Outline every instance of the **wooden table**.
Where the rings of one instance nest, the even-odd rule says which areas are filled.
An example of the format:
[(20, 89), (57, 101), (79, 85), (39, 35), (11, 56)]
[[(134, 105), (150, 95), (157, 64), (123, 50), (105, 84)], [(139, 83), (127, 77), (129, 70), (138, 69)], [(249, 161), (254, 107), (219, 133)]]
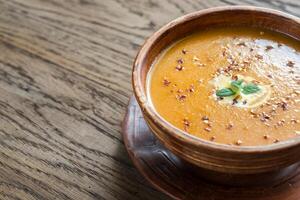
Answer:
[(95, 199), (137, 200), (168, 199), (167, 197), (153, 189), (138, 173), (129, 159), (120, 134), (120, 125), (123, 118), (128, 100), (132, 94), (131, 83), (131, 65), (139, 47), (148, 36), (164, 24), (177, 17), (193, 11), (214, 6), (242, 4), (270, 7), (300, 16), (300, 1), (296, 0), (185, 0), (66, 0), (0, 0), (0, 195), (0, 199), (78, 199), (82, 200)]

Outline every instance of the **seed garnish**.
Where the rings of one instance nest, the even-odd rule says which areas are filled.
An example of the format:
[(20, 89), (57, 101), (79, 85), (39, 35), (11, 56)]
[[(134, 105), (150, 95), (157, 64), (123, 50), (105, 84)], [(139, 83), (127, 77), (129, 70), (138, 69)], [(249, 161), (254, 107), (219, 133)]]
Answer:
[(181, 65), (177, 65), (176, 68), (177, 71), (181, 71), (185, 68)]
[(267, 46), (266, 46), (265, 50), (268, 51), (274, 48), (275, 47), (269, 45)]
[(187, 130), (190, 126), (190, 123), (188, 119), (186, 118), (184, 118), (183, 121), (184, 126), (184, 130), (187, 131)]
[(295, 63), (294, 62), (289, 60), (287, 64), (285, 64), (289, 67), (294, 67)]
[(178, 94), (180, 95), (176, 95), (177, 99), (180, 101), (184, 101), (187, 97), (187, 95), (183, 94)]
[(171, 82), (168, 80), (167, 80), (166, 76), (163, 81), (163, 83), (165, 86), (169, 86)]
[(264, 135), (263, 138), (265, 139), (269, 139), (270, 136), (268, 135)]
[(234, 123), (230, 122), (229, 123), (226, 128), (226, 129), (231, 130), (233, 128), (233, 124)]
[(203, 129), (206, 131), (209, 132), (211, 131), (211, 128), (207, 127)]
[(177, 60), (178, 65), (179, 64), (183, 64), (183, 59), (181, 58)]
[(243, 143), (242, 142), (241, 140), (237, 140), (235, 144), (239, 146)]

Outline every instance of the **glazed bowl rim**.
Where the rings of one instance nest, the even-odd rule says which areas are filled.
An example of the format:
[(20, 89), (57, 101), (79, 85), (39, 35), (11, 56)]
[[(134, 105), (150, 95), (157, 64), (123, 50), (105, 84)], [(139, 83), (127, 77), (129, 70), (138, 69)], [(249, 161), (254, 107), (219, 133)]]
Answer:
[[(212, 150), (225, 152), (238, 153), (263, 153), (279, 151), (300, 145), (300, 137), (291, 138), (281, 142), (272, 144), (257, 146), (240, 146), (228, 145), (209, 141), (190, 134), (176, 127), (163, 118), (156, 110), (147, 96), (147, 92), (142, 81), (141, 72), (143, 64), (141, 61), (146, 58), (151, 48), (164, 33), (171, 30), (178, 25), (183, 24), (213, 13), (228, 11), (250, 11), (259, 12), (287, 19), (293, 21), (298, 24), (300, 24), (300, 18), (280, 11), (268, 8), (252, 6), (221, 6), (201, 10), (184, 15), (168, 23), (152, 34), (144, 43), (140, 49), (134, 61), (132, 75), (132, 80), (133, 90), (138, 103), (144, 115), (148, 116), (151, 120), (163, 130), (164, 134), (167, 133), (175, 137), (188, 145), (201, 147)], [(287, 35), (289, 33), (283, 33)]]

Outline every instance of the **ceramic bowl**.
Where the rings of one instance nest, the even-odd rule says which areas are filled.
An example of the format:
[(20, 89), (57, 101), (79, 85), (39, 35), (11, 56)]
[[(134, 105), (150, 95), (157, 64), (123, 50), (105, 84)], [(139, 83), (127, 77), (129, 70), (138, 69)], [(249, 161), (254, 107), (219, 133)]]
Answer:
[(288, 35), (300, 41), (300, 19), (294, 16), (275, 10), (264, 8), (244, 6), (227, 6), (207, 9), (192, 13), (179, 18), (167, 24), (149, 37), (141, 48), (134, 62), (132, 78), (133, 88), (135, 96), (143, 113), (144, 118), (152, 131), (165, 147), (181, 158), (207, 171), (208, 176), (213, 179), (214, 175), (210, 176), (209, 174), (236, 174), (248, 176), (252, 174), (273, 173), (282, 174), (281, 178), (287, 174), (285, 170), (293, 171), (293, 167), (300, 161), (300, 137), (270, 145), (262, 146), (234, 146), (219, 144), (201, 139), (191, 135), (173, 126), (160, 116), (152, 105), (146, 91), (146, 78), (152, 63), (159, 54), (167, 47), (174, 42), (190, 34), (194, 31), (220, 26), (240, 26), (259, 27)]

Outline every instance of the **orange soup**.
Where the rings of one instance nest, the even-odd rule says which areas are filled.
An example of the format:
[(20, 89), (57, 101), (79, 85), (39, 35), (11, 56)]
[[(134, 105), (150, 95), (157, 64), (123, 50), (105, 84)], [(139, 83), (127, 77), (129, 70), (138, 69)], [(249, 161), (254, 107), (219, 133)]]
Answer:
[(203, 139), (225, 144), (241, 146), (250, 146), (271, 144), (283, 141), (300, 135), (300, 119), (299, 115), (300, 95), (300, 41), (271, 31), (253, 28), (236, 27), (211, 29), (195, 33), (173, 44), (162, 53), (153, 64), (147, 79), (148, 89), (148, 94), (156, 111), (167, 121), (178, 128)]

